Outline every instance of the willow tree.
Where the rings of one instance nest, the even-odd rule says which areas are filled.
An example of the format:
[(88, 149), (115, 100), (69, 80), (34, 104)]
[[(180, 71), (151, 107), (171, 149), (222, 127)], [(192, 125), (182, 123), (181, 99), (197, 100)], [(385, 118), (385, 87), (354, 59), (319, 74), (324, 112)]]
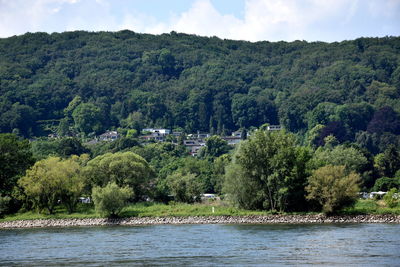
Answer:
[(305, 208), (304, 188), (306, 184), (307, 172), (307, 163), (310, 158), (310, 154), (307, 148), (296, 146), (296, 139), (294, 135), (282, 131), (276, 132), (260, 131), (259, 129), (249, 140), (243, 141), (235, 153), (232, 162), (227, 168), (224, 186), (224, 191), (230, 199), (241, 207), (249, 209), (286, 210), (300, 210)]
[(154, 176), (154, 172), (145, 159), (135, 153), (127, 151), (129, 152), (106, 153), (90, 160), (84, 170), (84, 174), (88, 182), (92, 186), (98, 186), (103, 187), (112, 181), (121, 187), (128, 186), (133, 189), (133, 200), (138, 200), (146, 194), (146, 190), (150, 180)]
[(82, 160), (84, 159), (75, 156), (64, 160), (58, 157), (50, 157), (37, 162), (27, 171), (25, 176), (18, 181), (19, 185), (23, 188), (27, 198), (31, 200), (35, 206), (41, 210), (47, 209), (50, 214), (54, 213), (54, 210), (60, 199), (67, 208), (70, 213), (74, 211), (79, 197), (83, 190), (84, 186), (84, 182), (80, 175)]

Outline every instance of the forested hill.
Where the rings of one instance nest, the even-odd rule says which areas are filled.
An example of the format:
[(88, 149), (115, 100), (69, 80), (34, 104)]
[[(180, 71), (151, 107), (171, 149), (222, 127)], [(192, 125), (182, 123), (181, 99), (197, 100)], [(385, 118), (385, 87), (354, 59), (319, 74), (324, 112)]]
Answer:
[(281, 124), (288, 130), (302, 133), (327, 135), (332, 132), (339, 141), (359, 139), (364, 142), (381, 142), (380, 136), (384, 135), (387, 143), (397, 139), (400, 129), (400, 37), (372, 38), (361, 38), (356, 40), (331, 43), (298, 41), (292, 42), (250, 42), (226, 40), (174, 33), (158, 35), (139, 34), (129, 31), (95, 33), (79, 31), (60, 33), (29, 33), (0, 40), (0, 132), (16, 132), (26, 137), (44, 135), (59, 125), (58, 131), (65, 134), (72, 129), (86, 133), (120, 127), (129, 128), (153, 127), (181, 128), (188, 132), (207, 131), (218, 133), (265, 124)]

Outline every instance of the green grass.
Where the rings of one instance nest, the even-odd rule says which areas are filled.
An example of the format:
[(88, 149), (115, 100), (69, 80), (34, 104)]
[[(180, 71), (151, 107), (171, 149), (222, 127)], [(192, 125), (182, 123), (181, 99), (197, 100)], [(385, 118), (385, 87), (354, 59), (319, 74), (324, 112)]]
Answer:
[(393, 208), (390, 208), (386, 207), (383, 201), (378, 201), (371, 199), (367, 199), (369, 200), (358, 200), (355, 205), (354, 207), (347, 208), (342, 210), (339, 214), (391, 214), (400, 215), (400, 204)]
[[(216, 216), (229, 215), (233, 216), (246, 215), (265, 215), (271, 213), (264, 211), (253, 211), (240, 209), (233, 207), (224, 205), (220, 203), (194, 204), (174, 203), (168, 204), (170, 205), (155, 203), (138, 203), (140, 204), (131, 205), (123, 209), (121, 216), (126, 217), (152, 217), (175, 216)], [(212, 207), (214, 207), (214, 214), (212, 211)]]
[[(273, 213), (266, 211), (253, 211), (240, 209), (227, 205), (222, 202), (213, 202), (193, 204), (175, 203), (165, 204), (147, 202), (143, 203), (132, 204), (126, 207), (122, 210), (121, 217), (154, 217), (177, 216), (221, 216), (225, 215), (232, 216), (257, 215), (268, 215)], [(92, 205), (84, 204), (78, 206), (77, 212), (70, 214), (62, 207), (58, 207), (55, 214), (51, 215), (47, 215), (32, 211), (24, 212), (8, 215), (4, 218), (0, 220), (0, 222), (4, 221), (25, 220), (39, 219), (94, 218), (101, 218), (95, 211)], [(348, 214), (395, 214), (400, 215), (400, 204), (394, 208), (389, 208), (385, 207), (382, 201), (368, 200), (359, 200), (354, 207), (344, 209), (339, 214), (345, 215)], [(285, 213), (288, 214), (316, 214), (316, 212), (302, 212), (300, 213)], [(214, 206), (214, 213), (211, 211)]]
[(0, 222), (5, 221), (25, 220), (44, 219), (64, 219), (69, 218), (73, 219), (84, 218), (96, 218), (100, 217), (95, 211), (92, 205), (80, 204), (77, 208), (76, 213), (68, 214), (67, 210), (63, 207), (57, 207), (55, 214), (42, 214), (38, 212), (34, 211), (20, 212), (14, 214), (6, 215), (4, 218), (0, 219)]

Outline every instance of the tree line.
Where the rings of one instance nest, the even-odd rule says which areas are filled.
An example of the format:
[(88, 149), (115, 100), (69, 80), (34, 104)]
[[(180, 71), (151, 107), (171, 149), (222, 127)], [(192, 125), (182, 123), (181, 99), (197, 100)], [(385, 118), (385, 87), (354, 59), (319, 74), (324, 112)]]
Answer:
[[(242, 208), (253, 210), (267, 210), (276, 212), (291, 211), (323, 211), (327, 213), (335, 213), (344, 207), (353, 205), (362, 191), (381, 190), (386, 191), (400, 189), (400, 150), (396, 147), (390, 146), (383, 152), (374, 157), (368, 151), (353, 144), (342, 145), (337, 143), (334, 136), (327, 136), (325, 145), (318, 148), (302, 145), (295, 134), (283, 131), (268, 131), (261, 128), (252, 132), (250, 137), (242, 142), (234, 149), (218, 136), (212, 136), (207, 141), (207, 146), (201, 150), (198, 157), (189, 156), (183, 146), (171, 143), (153, 143), (144, 146), (136, 143), (120, 149), (109, 148), (96, 156), (94, 146), (78, 155), (36, 154), (31, 143), (12, 134), (0, 134), (1, 164), (0, 194), (1, 214), (12, 213), (21, 210), (36, 210), (47, 213), (54, 213), (57, 206), (63, 206), (71, 213), (75, 211), (80, 197), (91, 197), (100, 213), (109, 216), (118, 214), (127, 202), (132, 203), (149, 200), (167, 203), (172, 200), (179, 202), (192, 203), (200, 201), (202, 193), (216, 193), (223, 197), (225, 201)], [(117, 145), (118, 140), (107, 144)]]

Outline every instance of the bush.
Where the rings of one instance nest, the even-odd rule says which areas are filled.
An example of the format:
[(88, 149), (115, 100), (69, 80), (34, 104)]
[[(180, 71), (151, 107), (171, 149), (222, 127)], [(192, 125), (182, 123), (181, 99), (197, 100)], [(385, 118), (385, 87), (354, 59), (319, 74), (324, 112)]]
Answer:
[(347, 174), (345, 170), (345, 166), (337, 166), (327, 165), (314, 171), (312, 176), (308, 180), (309, 184), (306, 188), (307, 193), (308, 191), (307, 199), (318, 201), (322, 206), (322, 211), (327, 214), (333, 213), (347, 206), (354, 205), (358, 197), (359, 187), (360, 175), (353, 172)]
[(6, 196), (4, 196), (0, 195), (0, 218), (4, 216), (4, 214), (8, 211), (9, 203), (11, 199), (10, 197)]
[(389, 208), (393, 208), (397, 206), (399, 202), (399, 198), (397, 189), (396, 188), (392, 188), (384, 197), (383, 199), (386, 204)]
[(127, 204), (127, 200), (133, 196), (133, 190), (127, 186), (123, 187), (120, 187), (114, 182), (107, 184), (104, 188), (98, 187), (94, 187), (92, 191), (92, 196), (96, 211), (102, 215), (108, 217), (113, 217), (117, 216), (126, 205)]

